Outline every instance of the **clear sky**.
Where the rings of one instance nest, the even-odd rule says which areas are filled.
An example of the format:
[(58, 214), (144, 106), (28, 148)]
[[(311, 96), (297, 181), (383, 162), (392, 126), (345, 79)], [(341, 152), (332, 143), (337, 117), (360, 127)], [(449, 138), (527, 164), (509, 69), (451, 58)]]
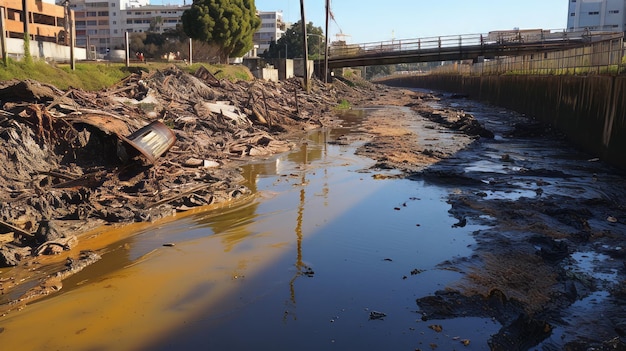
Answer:
[[(561, 30), (566, 28), (568, 15), (568, 0), (527, 0), (521, 1), (505, 0), (331, 0), (331, 8), (335, 21), (331, 21), (329, 25), (330, 40), (345, 40), (352, 44), (385, 41), (396, 39), (409, 39), (464, 34), (485, 34), (493, 30), (530, 29), (544, 29)], [(254, 0), (258, 11), (282, 11), (286, 22), (296, 23), (300, 18), (300, 0)], [(306, 21), (325, 30), (325, 0), (304, 0)], [(192, 3), (192, 0), (149, 0), (154, 5)]]
[[(336, 20), (329, 23), (330, 40), (346, 40), (349, 44), (385, 41), (395, 39), (409, 39), (460, 34), (480, 34), (495, 30), (526, 29), (565, 29), (567, 24), (569, 0), (526, 0), (522, 1), (500, 0), (371, 0), (367, 1), (351, 0), (331, 0), (331, 10)], [(285, 21), (294, 23), (300, 19), (300, 0), (255, 0), (256, 9), (262, 11), (282, 11)], [(312, 22), (317, 27), (325, 28), (325, 0), (304, 0), (306, 22)], [(338, 38), (337, 33), (344, 34)]]

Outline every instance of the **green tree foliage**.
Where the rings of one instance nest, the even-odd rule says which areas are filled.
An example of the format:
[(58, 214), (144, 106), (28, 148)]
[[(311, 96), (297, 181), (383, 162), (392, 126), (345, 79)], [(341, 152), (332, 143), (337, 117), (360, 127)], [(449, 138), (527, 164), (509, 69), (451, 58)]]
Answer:
[(155, 58), (157, 59), (169, 53), (181, 53), (182, 58), (187, 58), (188, 46), (188, 38), (183, 31), (182, 26), (177, 25), (176, 29), (171, 29), (167, 30), (162, 33), (152, 32), (131, 33), (129, 42), (131, 56), (136, 52), (142, 52), (146, 58)]
[(253, 35), (261, 25), (261, 20), (257, 15), (254, 0), (195, 0), (190, 9), (184, 11), (182, 18), (184, 32), (191, 38), (212, 45), (216, 45), (221, 48), (220, 61), (224, 62), (230, 57), (242, 56), (253, 47)]
[(376, 78), (385, 76), (393, 74), (396, 70), (396, 66), (388, 65), (384, 65), (382, 66), (369, 66), (365, 68), (365, 79), (370, 80)]
[[(277, 42), (272, 42), (267, 50), (262, 55), (265, 59), (276, 58), (300, 58), (304, 57), (302, 28), (301, 21), (296, 22), (298, 23), (293, 24)], [(318, 59), (322, 58), (325, 52), (325, 40), (322, 28), (314, 26), (312, 22), (308, 22), (306, 27), (307, 31), (307, 43), (309, 59)], [(288, 52), (285, 57), (285, 50)]]

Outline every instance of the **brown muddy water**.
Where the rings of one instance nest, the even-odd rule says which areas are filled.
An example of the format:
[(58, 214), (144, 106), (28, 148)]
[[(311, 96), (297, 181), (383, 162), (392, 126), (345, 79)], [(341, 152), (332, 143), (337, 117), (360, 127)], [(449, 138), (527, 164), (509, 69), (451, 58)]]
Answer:
[[(445, 199), (449, 190), (410, 180), (375, 180), (372, 172), (363, 171), (374, 162), (354, 155), (355, 146), (335, 145), (326, 142), (348, 132), (362, 117), (362, 111), (347, 117), (345, 128), (312, 133), (297, 151), (242, 168), (247, 184), (257, 195), (249, 201), (216, 211), (194, 213), (171, 223), (142, 229), (133, 236), (103, 249), (103, 259), (65, 281), (63, 290), (52, 297), (0, 318), (0, 341), (3, 349), (44, 350), (143, 350), (176, 349), (239, 350), (412, 349), (435, 342), (443, 346), (459, 344), (455, 337), (471, 338), (478, 349), (498, 327), (492, 320), (475, 318), (450, 322), (445, 335), (434, 332), (420, 319), (415, 300), (459, 278), (459, 273), (436, 268), (441, 261), (470, 254), (473, 241), (469, 234), (477, 227), (456, 228)], [(378, 319), (377, 312), (386, 314)]]
[[(462, 278), (462, 273), (443, 264), (471, 256), (477, 243), (473, 234), (488, 226), (473, 220), (461, 225), (451, 213), (450, 196), (461, 192), (458, 187), (426, 181), (373, 177), (382, 173), (367, 170), (375, 161), (353, 155), (358, 142), (352, 145), (329, 143), (354, 129), (366, 111), (358, 111), (346, 116), (345, 128), (313, 132), (294, 152), (243, 167), (243, 173), (255, 196), (244, 202), (216, 210), (191, 212), (169, 223), (140, 227), (135, 234), (100, 250), (104, 258), (65, 281), (61, 292), (0, 318), (0, 346), (7, 350), (385, 350), (486, 350), (490, 337), (503, 327), (494, 318), (460, 317), (424, 321), (415, 300), (441, 290)], [(489, 192), (488, 197), (518, 197), (535, 195), (530, 189), (517, 191)], [(471, 171), (500, 169), (484, 161), (474, 160), (466, 167)]]

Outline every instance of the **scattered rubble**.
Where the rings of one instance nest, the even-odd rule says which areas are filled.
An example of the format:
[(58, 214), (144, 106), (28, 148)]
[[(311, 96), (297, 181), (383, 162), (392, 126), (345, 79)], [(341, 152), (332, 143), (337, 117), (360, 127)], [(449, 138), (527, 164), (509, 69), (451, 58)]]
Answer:
[[(173, 66), (150, 74), (143, 72), (132, 75), (104, 91), (90, 92), (74, 89), (62, 91), (52, 86), (29, 80), (3, 82), (0, 87), (0, 170), (4, 176), (0, 184), (0, 266), (13, 266), (28, 257), (58, 253), (75, 245), (78, 234), (101, 224), (151, 221), (194, 207), (225, 202), (247, 194), (249, 190), (241, 185), (242, 178), (236, 167), (250, 157), (262, 157), (289, 150), (294, 146), (288, 139), (295, 133), (323, 126), (332, 107), (342, 99), (350, 99), (350, 95), (361, 98), (366, 93), (339, 81), (327, 86), (314, 79), (310, 93), (303, 90), (299, 78), (279, 83), (218, 80), (204, 67), (193, 75)], [(158, 155), (148, 155), (132, 139), (140, 128), (150, 127), (150, 123), (159, 123), (157, 127), (171, 130), (175, 139), (170, 145), (159, 145)]]

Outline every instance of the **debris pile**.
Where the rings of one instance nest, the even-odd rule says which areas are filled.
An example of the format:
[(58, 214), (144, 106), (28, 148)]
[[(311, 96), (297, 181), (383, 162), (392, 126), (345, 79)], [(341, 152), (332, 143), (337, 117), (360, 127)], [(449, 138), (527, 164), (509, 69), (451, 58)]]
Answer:
[[(202, 67), (193, 76), (173, 66), (150, 74), (144, 72), (133, 74), (114, 86), (102, 91), (90, 92), (73, 89), (62, 91), (52, 86), (29, 80), (4, 82), (0, 91), (0, 171), (4, 176), (0, 181), (0, 266), (17, 265), (23, 257), (60, 252), (77, 242), (73, 235), (102, 224), (153, 220), (194, 207), (227, 201), (250, 192), (241, 184), (242, 178), (236, 166), (249, 157), (266, 156), (288, 150), (294, 146), (287, 138), (295, 133), (322, 126), (330, 108), (338, 103), (338, 93), (345, 100), (350, 93), (361, 98), (364, 92), (341, 83), (328, 86), (314, 79), (310, 94), (303, 90), (298, 79), (277, 83), (258, 81), (221, 81)], [(160, 158), (149, 159), (126, 137), (157, 120), (173, 132), (176, 140)]]

